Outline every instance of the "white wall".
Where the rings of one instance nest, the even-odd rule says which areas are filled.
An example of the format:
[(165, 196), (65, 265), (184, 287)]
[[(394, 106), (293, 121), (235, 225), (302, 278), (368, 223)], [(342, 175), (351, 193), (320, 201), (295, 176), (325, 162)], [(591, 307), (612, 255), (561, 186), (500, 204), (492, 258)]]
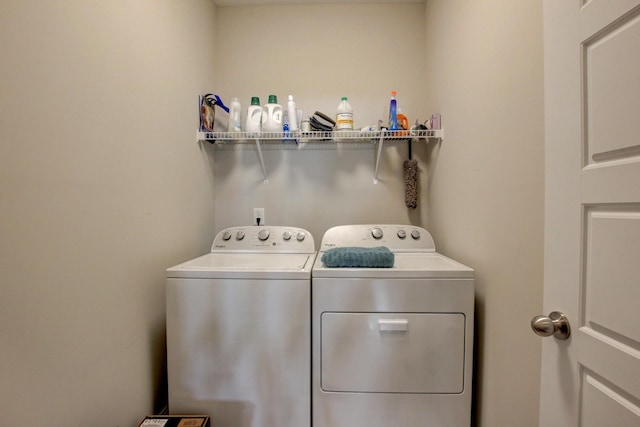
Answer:
[[(216, 56), (220, 59), (216, 67), (217, 92), (227, 99), (237, 95), (246, 111), (251, 96), (258, 96), (264, 104), (269, 94), (276, 94), (280, 103), (285, 106), (288, 94), (293, 94), (298, 105), (307, 115), (319, 110), (333, 117), (342, 96), (347, 96), (353, 108), (356, 128), (377, 123), (378, 119), (387, 118), (390, 90), (397, 90), (399, 105), (412, 123), (418, 117), (424, 120), (432, 113), (424, 109), (424, 4), (331, 4), (323, 5), (248, 7), (219, 7), (216, 16)], [(420, 205), (414, 212), (405, 208), (402, 165), (407, 156), (407, 142), (387, 144), (383, 150), (378, 183), (373, 182), (377, 148), (371, 143), (338, 145), (328, 142), (302, 148), (282, 150), (279, 144), (265, 147), (265, 162), (269, 183), (264, 184), (256, 150), (250, 145), (226, 147), (215, 151), (215, 215), (217, 228), (252, 223), (252, 207), (265, 207), (267, 224), (295, 225), (308, 229), (315, 236), (317, 245), (326, 229), (335, 225), (354, 223), (426, 223), (426, 181), (419, 197)], [(415, 156), (424, 168), (426, 148), (424, 143), (414, 144)]]
[(429, 200), (429, 226), (441, 251), (476, 268), (477, 320), (478, 339), (476, 389), (478, 425), (487, 427), (538, 426), (540, 339), (529, 330), (530, 319), (541, 311), (542, 301), (543, 207), (543, 91), (541, 3), (525, 0), (509, 1), (491, 0), (458, 2), (447, 0), (427, 0), (427, 43), (428, 107), (442, 112), (446, 138), (442, 145), (430, 153), (428, 167), (431, 177)]
[(2, 63), (0, 70), (0, 391), (0, 425), (73, 425), (132, 426), (151, 411), (161, 382), (164, 359), (164, 268), (205, 251), (213, 235), (213, 179), (209, 151), (202, 151), (194, 141), (197, 118), (196, 96), (212, 85), (215, 10), (210, 1), (137, 0), (133, 2), (20, 0), (0, 2), (0, 40)]

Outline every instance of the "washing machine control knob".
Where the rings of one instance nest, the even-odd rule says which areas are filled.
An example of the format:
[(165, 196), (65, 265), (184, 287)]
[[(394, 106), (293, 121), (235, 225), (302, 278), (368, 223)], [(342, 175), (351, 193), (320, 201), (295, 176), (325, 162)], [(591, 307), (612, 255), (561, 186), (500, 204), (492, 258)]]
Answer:
[(383, 230), (377, 227), (373, 229), (372, 229), (371, 233), (374, 239), (379, 239), (383, 237)]
[(225, 242), (226, 241), (230, 240), (231, 236), (231, 233), (227, 230), (226, 232), (225, 230), (222, 236), (222, 238)]
[(264, 241), (268, 239), (270, 234), (268, 230), (267, 229), (263, 229), (259, 231), (258, 236), (259, 240)]
[(398, 238), (403, 239), (407, 238), (406, 237), (406, 233), (405, 230), (399, 230), (397, 233)]
[(414, 240), (418, 240), (420, 237), (420, 232), (418, 230), (414, 230), (411, 232), (411, 236)]
[(305, 233), (301, 232), (298, 232), (296, 236), (296, 238), (298, 241), (302, 241), (304, 240), (306, 236)]
[(242, 231), (238, 231), (236, 234), (236, 240), (241, 240), (245, 237), (245, 233)]
[(289, 241), (290, 240), (292, 236), (290, 231), (285, 231), (282, 236), (285, 241)]

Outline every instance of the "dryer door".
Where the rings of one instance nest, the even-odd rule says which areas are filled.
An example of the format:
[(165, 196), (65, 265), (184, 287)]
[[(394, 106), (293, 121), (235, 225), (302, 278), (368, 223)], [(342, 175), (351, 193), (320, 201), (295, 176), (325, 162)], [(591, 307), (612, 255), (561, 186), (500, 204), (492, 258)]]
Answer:
[(352, 313), (324, 312), (321, 319), (321, 389), (330, 392), (443, 393), (462, 393), (464, 388), (465, 316), (461, 313)]

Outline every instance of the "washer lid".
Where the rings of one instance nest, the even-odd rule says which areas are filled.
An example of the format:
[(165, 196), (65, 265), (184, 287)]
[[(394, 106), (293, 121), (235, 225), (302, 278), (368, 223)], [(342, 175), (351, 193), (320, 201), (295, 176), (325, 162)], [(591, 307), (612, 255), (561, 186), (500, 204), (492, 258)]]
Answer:
[(190, 260), (166, 270), (166, 278), (238, 278), (271, 279), (288, 279), (309, 278), (312, 266), (315, 259), (315, 254), (287, 254), (269, 253), (265, 254), (253, 253), (209, 253), (200, 257)]
[(313, 278), (323, 277), (330, 278), (474, 278), (474, 270), (466, 266), (438, 253), (395, 253), (394, 266), (390, 268), (329, 268), (321, 261), (322, 251), (317, 257), (313, 270)]

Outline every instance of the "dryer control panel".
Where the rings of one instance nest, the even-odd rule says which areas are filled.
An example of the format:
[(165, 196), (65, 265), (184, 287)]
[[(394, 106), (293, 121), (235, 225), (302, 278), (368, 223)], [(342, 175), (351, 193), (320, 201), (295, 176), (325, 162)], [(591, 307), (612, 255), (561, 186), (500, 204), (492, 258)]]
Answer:
[(321, 244), (320, 251), (324, 251), (336, 247), (371, 247), (384, 246), (388, 248), (393, 252), (435, 252), (435, 244), (432, 237), (428, 231), (424, 228), (410, 225), (385, 225), (363, 224), (361, 225), (346, 225), (334, 227), (325, 232)]
[(301, 228), (284, 226), (245, 226), (243, 227), (233, 227), (225, 229), (219, 232), (215, 238), (211, 250), (212, 252), (223, 251), (232, 251), (236, 252), (240, 251), (266, 253), (315, 253), (315, 246), (313, 236), (306, 230)]

